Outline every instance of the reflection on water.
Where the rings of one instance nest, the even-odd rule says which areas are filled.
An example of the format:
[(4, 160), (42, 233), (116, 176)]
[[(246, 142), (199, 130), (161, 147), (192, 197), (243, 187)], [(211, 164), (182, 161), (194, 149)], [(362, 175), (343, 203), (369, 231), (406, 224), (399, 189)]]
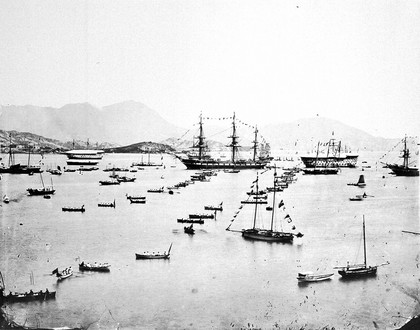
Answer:
[[(419, 232), (418, 195), (418, 178), (392, 177), (382, 167), (367, 169), (344, 169), (336, 176), (306, 176), (299, 174), (297, 182), (275, 197), (283, 200), (297, 230), (305, 235), (295, 239), (292, 245), (244, 240), (239, 233), (226, 231), (255, 177), (255, 171), (249, 170), (234, 174), (220, 172), (208, 182), (199, 182), (177, 190), (175, 194), (149, 194), (146, 189), (170, 186), (189, 178), (195, 171), (188, 171), (172, 157), (164, 155), (165, 168), (150, 168), (126, 175), (137, 177), (135, 183), (123, 183), (117, 186), (99, 186), (99, 180), (108, 179), (109, 172), (69, 172), (52, 178), (56, 192), (50, 200), (37, 196), (26, 196), (26, 188), (42, 186), (39, 175), (4, 175), (0, 182), (2, 193), (10, 197), (11, 202), (1, 206), (0, 268), (5, 279), (6, 290), (17, 291), (48, 289), (57, 291), (57, 299), (43, 302), (15, 303), (5, 308), (17, 323), (33, 326), (89, 326), (93, 329), (119, 327), (128, 329), (173, 328), (205, 329), (246, 328), (249, 324), (266, 329), (277, 325), (294, 329), (333, 326), (337, 328), (371, 328), (373, 320), (380, 328), (399, 326), (406, 320), (396, 315), (412, 316), (419, 307), (414, 297), (418, 291), (419, 236), (401, 232), (405, 230)], [(379, 268), (377, 276), (358, 280), (344, 280), (336, 273), (332, 280), (315, 283), (298, 284), (296, 276), (299, 271), (332, 272), (332, 267), (363, 261), (363, 249), (360, 244), (362, 215), (366, 218), (367, 260), (372, 265), (389, 261), (390, 265)], [(206, 213), (203, 206), (222, 202), (225, 210), (217, 213), (217, 220), (205, 220), (205, 225), (194, 225), (196, 235), (186, 235), (176, 219), (187, 217), (191, 213)], [(105, 155), (100, 165), (101, 169), (112, 166), (125, 167), (140, 159), (140, 155)], [(254, 205), (245, 205), (230, 228), (236, 230), (252, 227)], [(106, 262), (112, 264), (110, 273), (78, 272), (79, 261)], [(171, 260), (135, 260), (135, 254), (144, 251), (165, 251), (172, 242)], [(73, 276), (59, 283), (51, 274), (52, 269), (71, 266), (76, 270)], [(45, 155), (44, 166), (66, 166), (64, 155)], [(125, 195), (147, 195), (147, 204), (130, 204)], [(62, 206), (85, 206), (85, 214), (61, 212)], [(346, 184), (356, 180), (362, 172), (368, 185), (363, 189)], [(364, 191), (375, 197), (352, 203), (348, 198)], [(272, 184), (272, 170), (260, 176), (262, 187)], [(258, 219), (261, 225), (269, 226), (268, 213), (263, 206)], [(98, 208), (97, 203), (111, 202), (116, 199), (116, 208)], [(44, 182), (50, 184), (50, 173), (43, 173)], [(375, 160), (377, 155), (368, 155), (363, 160)], [(33, 272), (34, 284), (29, 281)]]

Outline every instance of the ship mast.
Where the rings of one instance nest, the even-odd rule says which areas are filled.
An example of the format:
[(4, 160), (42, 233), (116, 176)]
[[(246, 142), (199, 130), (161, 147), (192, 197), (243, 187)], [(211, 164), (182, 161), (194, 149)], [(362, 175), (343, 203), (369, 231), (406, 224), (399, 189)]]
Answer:
[(253, 160), (255, 163), (257, 155), (257, 151), (258, 143), (257, 136), (258, 130), (256, 125), (254, 133), (255, 135), (254, 134), (253, 149)]
[(364, 249), (364, 263), (365, 269), (367, 264), (366, 257), (366, 247), (365, 232), (365, 223), (364, 214), (363, 216), (363, 233)]
[(275, 205), (276, 187), (276, 174), (277, 176), (276, 169), (276, 165), (274, 168), (273, 191), (273, 199), (272, 212), (271, 221), (271, 225), (270, 229), (272, 233), (273, 230), (274, 216)]
[(403, 157), (402, 155), (403, 161), (403, 166), (406, 170), (407, 169), (409, 164), (408, 165), (409, 157), (409, 150), (407, 148), (407, 142), (406, 144), (407, 137), (405, 136), (404, 140), (404, 144)]
[[(257, 212), (259, 191), (258, 182), (258, 174), (257, 172), (256, 187), (256, 195), (254, 195), (258, 198), (255, 198), (255, 207), (254, 214), (253, 225), (253, 229), (255, 229), (256, 221)], [(251, 196), (252, 198), (252, 195)]]
[(232, 163), (236, 162), (235, 161), (236, 156), (238, 148), (239, 148), (238, 141), (238, 137), (236, 134), (236, 130), (235, 115), (235, 111), (233, 115), (232, 128), (232, 135), (228, 137), (232, 139), (232, 140), (231, 144), (227, 146), (232, 148)]
[(203, 158), (205, 149), (206, 148), (205, 143), (205, 139), (203, 130), (202, 113), (200, 113), (199, 130), (199, 136), (197, 137), (198, 141), (197, 144), (193, 145), (193, 148), (198, 148), (198, 158), (201, 160)]

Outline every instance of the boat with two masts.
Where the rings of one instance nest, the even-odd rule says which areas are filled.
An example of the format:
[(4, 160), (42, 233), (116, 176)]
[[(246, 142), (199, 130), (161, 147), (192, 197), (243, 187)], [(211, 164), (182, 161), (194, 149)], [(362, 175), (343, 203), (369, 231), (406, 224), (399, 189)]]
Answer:
[(19, 174), (30, 174), (43, 172), (40, 166), (36, 165), (32, 165), (30, 164), (31, 152), (31, 146), (28, 146), (28, 159), (27, 164), (16, 163), (13, 148), (16, 148), (16, 146), (12, 144), (11, 139), (11, 135), (10, 133), (9, 153), (8, 166), (7, 166), (3, 164), (0, 165), (0, 173)]
[(230, 136), (231, 142), (226, 146), (231, 148), (231, 160), (217, 160), (212, 158), (207, 152), (208, 148), (205, 139), (203, 128), (203, 120), (202, 115), (200, 115), (199, 128), (199, 134), (197, 138), (197, 143), (193, 144), (192, 148), (197, 150), (197, 153), (187, 155), (187, 157), (183, 156), (176, 156), (188, 169), (231, 169), (235, 170), (250, 169), (262, 169), (268, 164), (269, 160), (268, 158), (257, 157), (257, 149), (259, 144), (257, 138), (258, 131), (255, 127), (255, 137), (253, 143), (253, 158), (249, 160), (243, 160), (238, 158), (239, 143), (236, 126), (236, 118), (234, 112), (232, 119), (232, 132)]
[(42, 185), (42, 188), (28, 188), (27, 191), (30, 197), (31, 196), (50, 195), (54, 194), (56, 190), (54, 188), (52, 182), (52, 177), (51, 180), (51, 186), (45, 186), (44, 183), (41, 172), (40, 174), (41, 181)]
[[(295, 236), (300, 237), (304, 236), (300, 232), (296, 234), (295, 233), (283, 231), (282, 225), (280, 222), (281, 228), (279, 231), (274, 229), (276, 193), (274, 190), (273, 195), (271, 214), (270, 229), (262, 229), (256, 227), (256, 222), (258, 207), (260, 203), (259, 199), (254, 199), (253, 204), (255, 204), (254, 214), (253, 221), (253, 227), (248, 229), (242, 229), (242, 236), (246, 239), (258, 240), (270, 242), (292, 242)], [(274, 178), (273, 187), (276, 183), (276, 168), (274, 171)], [(258, 191), (258, 173), (257, 178), (254, 182), (256, 185), (256, 191)], [(282, 201), (279, 206), (282, 204), (285, 205)], [(286, 217), (290, 218), (288, 215)]]

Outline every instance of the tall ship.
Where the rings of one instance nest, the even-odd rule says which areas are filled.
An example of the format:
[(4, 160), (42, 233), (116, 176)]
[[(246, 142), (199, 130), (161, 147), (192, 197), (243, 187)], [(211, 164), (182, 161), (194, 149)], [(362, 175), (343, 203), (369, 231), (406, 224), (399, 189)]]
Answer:
[[(326, 148), (322, 152), (318, 149), (316, 155), (302, 156), (300, 157), (306, 168), (312, 168), (319, 167), (323, 168), (340, 167), (348, 167), (352, 168), (356, 167), (357, 162), (358, 158), (358, 154), (348, 153), (344, 150), (342, 150), (342, 146), (341, 141), (337, 141), (334, 139), (330, 139), (328, 142), (323, 144)], [(319, 143), (318, 146), (319, 149)]]
[(256, 127), (254, 132), (255, 136), (252, 142), (253, 158), (247, 160), (239, 159), (238, 155), (238, 151), (240, 147), (237, 133), (235, 112), (232, 118), (232, 132), (230, 136), (231, 142), (227, 145), (231, 150), (231, 158), (228, 160), (217, 160), (213, 158), (207, 153), (208, 149), (205, 139), (203, 128), (203, 124), (202, 115), (200, 115), (199, 128), (199, 134), (192, 148), (198, 151), (193, 154), (189, 154), (186, 156), (177, 156), (184, 165), (189, 169), (239, 169), (237, 170), (246, 169), (263, 169), (269, 162), (269, 157), (260, 157), (258, 154), (258, 149), (259, 143), (257, 139), (258, 131)]
[(410, 152), (408, 148), (407, 147), (407, 137), (404, 137), (403, 141), (404, 145), (404, 147), (402, 151), (402, 156), (399, 157), (404, 159), (403, 160), (403, 164), (388, 164), (387, 162), (386, 166), (397, 176), (419, 176), (419, 171), (417, 167), (413, 167), (409, 160), (411, 156), (410, 157)]
[(97, 165), (99, 162), (103, 157), (103, 155), (104, 151), (100, 150), (71, 150), (64, 153), (67, 155), (67, 165)]
[(38, 173), (42, 172), (41, 167), (42, 166), (36, 165), (31, 165), (30, 160), (31, 162), (31, 147), (32, 146), (28, 145), (28, 159), (27, 164), (16, 163), (13, 148), (16, 148), (16, 145), (13, 145), (11, 141), (11, 136), (10, 134), (9, 152), (8, 167), (4, 164), (0, 164), (0, 173), (21, 174), (29, 174)]

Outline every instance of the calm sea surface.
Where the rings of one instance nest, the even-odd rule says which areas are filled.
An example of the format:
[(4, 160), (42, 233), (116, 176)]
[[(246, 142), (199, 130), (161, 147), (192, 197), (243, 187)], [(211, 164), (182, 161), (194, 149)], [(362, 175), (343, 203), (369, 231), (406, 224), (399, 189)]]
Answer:
[[(403, 230), (419, 232), (419, 177), (395, 177), (374, 162), (381, 156), (373, 153), (359, 156), (359, 164), (365, 159), (372, 168), (343, 169), (337, 176), (306, 176), (298, 173), (298, 180), (283, 192), (276, 195), (278, 201), (283, 199), (286, 209), (279, 209), (277, 226), (294, 226), (305, 235), (290, 244), (269, 243), (244, 240), (241, 234), (225, 230), (240, 210), (230, 229), (239, 230), (252, 227), (253, 205), (240, 206), (256, 177), (256, 171), (249, 170), (234, 174), (220, 172), (208, 182), (199, 182), (180, 189), (172, 195), (147, 193), (146, 189), (170, 186), (187, 179), (194, 173), (170, 156), (164, 155), (165, 168), (147, 168), (136, 173), (124, 173), (137, 178), (136, 182), (112, 186), (99, 186), (99, 180), (107, 179), (110, 173), (101, 170), (108, 166), (128, 167), (142, 158), (135, 154), (106, 154), (100, 164), (101, 171), (69, 173), (52, 177), (56, 192), (50, 200), (37, 196), (27, 196), (26, 188), (41, 186), (40, 176), (3, 174), (0, 183), (1, 195), (7, 194), (12, 202), (0, 206), (0, 270), (3, 275), (7, 292), (46, 289), (58, 291), (56, 299), (43, 302), (17, 303), (5, 306), (4, 310), (15, 322), (29, 326), (81, 326), (93, 329), (183, 329), (298, 328), (317, 329), (326, 326), (342, 329), (395, 328), (405, 323), (409, 317), (420, 313), (419, 296), (419, 236), (402, 232)], [(387, 266), (379, 267), (377, 277), (344, 282), (333, 267), (363, 261), (363, 249), (361, 242), (363, 214), (366, 220), (367, 252), (368, 265), (390, 262)], [(191, 213), (206, 213), (204, 205), (223, 202), (224, 210), (217, 213), (217, 220), (206, 220), (204, 225), (195, 225), (196, 233), (193, 237), (183, 233), (183, 225), (176, 222), (177, 218), (187, 217)], [(304, 285), (297, 284), (296, 273), (304, 270), (336, 273), (332, 280)], [(78, 272), (78, 261), (107, 262), (112, 265), (110, 273)], [(170, 260), (135, 260), (135, 253), (147, 251), (165, 251), (173, 243)], [(43, 159), (35, 155), (32, 163), (43, 162), (44, 167), (66, 166), (64, 155), (45, 155)], [(76, 271), (73, 276), (59, 283), (50, 273), (53, 269), (71, 266)], [(270, 213), (261, 205), (257, 221), (258, 226), (268, 226)], [(129, 204), (126, 194), (147, 196), (147, 204)], [(272, 185), (273, 169), (260, 175), (260, 187)], [(85, 214), (62, 212), (61, 207), (85, 205)], [(360, 174), (364, 174), (367, 184), (365, 189), (346, 185), (350, 182), (356, 182)], [(349, 197), (365, 192), (372, 196), (361, 202), (351, 202)], [(111, 202), (115, 199), (117, 208), (98, 208), (98, 202)], [(43, 179), (46, 184), (51, 184), (51, 175), (44, 172)], [(283, 222), (286, 213), (292, 218), (292, 223)], [(161, 155), (152, 155), (152, 161), (160, 162)], [(282, 166), (293, 166), (292, 162), (280, 162)], [(16, 155), (25, 163), (25, 155)]]

